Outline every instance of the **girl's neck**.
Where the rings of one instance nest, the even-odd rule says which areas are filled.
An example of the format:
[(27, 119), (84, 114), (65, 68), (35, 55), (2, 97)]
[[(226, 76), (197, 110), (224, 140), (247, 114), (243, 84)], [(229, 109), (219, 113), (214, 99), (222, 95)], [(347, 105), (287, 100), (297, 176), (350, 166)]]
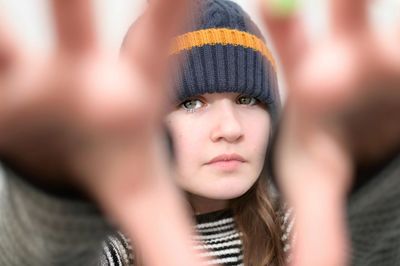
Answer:
[(221, 210), (226, 209), (229, 207), (229, 200), (221, 200), (211, 199), (203, 197), (197, 195), (189, 194), (188, 197), (189, 197), (189, 201), (194, 211), (195, 216), (196, 215), (213, 212)]

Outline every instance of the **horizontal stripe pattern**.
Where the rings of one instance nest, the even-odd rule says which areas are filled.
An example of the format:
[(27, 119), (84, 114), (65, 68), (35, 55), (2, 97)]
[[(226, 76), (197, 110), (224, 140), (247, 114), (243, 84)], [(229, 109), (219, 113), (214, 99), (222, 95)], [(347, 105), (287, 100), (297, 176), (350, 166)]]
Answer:
[(130, 266), (134, 265), (133, 253), (130, 241), (121, 233), (117, 232), (116, 234), (109, 236), (107, 240), (103, 244), (103, 252), (101, 260), (102, 261), (101, 265), (118, 266)]
[(240, 233), (237, 228), (232, 213), (229, 211), (224, 211), (222, 212), (217, 212), (203, 215), (200, 219), (197, 219), (197, 224), (195, 227), (197, 235), (192, 238), (195, 240), (194, 249), (200, 252), (200, 256), (208, 259), (205, 265), (225, 265), (236, 266), (243, 265), (243, 247)]
[[(204, 265), (216, 265), (239, 266), (243, 266), (243, 244), (241, 238), (242, 234), (237, 228), (231, 211), (225, 210), (196, 216), (197, 223), (194, 228), (197, 234), (193, 236), (193, 249), (199, 252), (200, 257), (207, 259)], [(120, 233), (109, 237), (103, 247), (103, 260), (107, 263), (101, 265), (114, 266), (130, 266), (134, 265), (134, 259), (132, 255), (132, 250), (130, 241)], [(286, 212), (282, 210), (279, 214), (281, 221), (281, 227), (283, 232), (282, 241), (288, 259), (290, 259), (289, 251), (291, 250), (292, 232), (294, 219), (293, 210), (285, 208)]]
[(177, 37), (171, 51), (171, 54), (177, 54), (182, 51), (191, 49), (195, 47), (200, 47), (208, 45), (227, 45), (240, 46), (252, 49), (260, 53), (268, 59), (272, 66), (276, 69), (276, 64), (274, 59), (270, 51), (265, 44), (263, 40), (256, 36), (247, 32), (242, 31), (234, 29), (222, 28), (211, 28), (190, 32)]

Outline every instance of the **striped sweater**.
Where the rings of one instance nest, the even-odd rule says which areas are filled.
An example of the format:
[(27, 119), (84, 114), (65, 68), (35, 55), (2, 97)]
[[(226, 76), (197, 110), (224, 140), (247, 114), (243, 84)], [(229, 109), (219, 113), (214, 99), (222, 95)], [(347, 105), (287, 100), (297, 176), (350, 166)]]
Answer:
[[(110, 227), (92, 205), (80, 202), (62, 200), (49, 196), (27, 184), (9, 172), (2, 171), (0, 166), (0, 266), (59, 266), (72, 265), (76, 266), (107, 265), (107, 257), (97, 255), (102, 249), (101, 244), (105, 236), (110, 233)], [(370, 266), (377, 265), (384, 266), (399, 265), (400, 259), (400, 152), (375, 171), (371, 175), (350, 197), (348, 207), (348, 220), (352, 246), (352, 266)], [(287, 227), (291, 229), (290, 213), (286, 213), (283, 220)], [(126, 253), (120, 257), (124, 259), (119, 265), (123, 265), (130, 253)], [(126, 250), (128, 241), (123, 239), (120, 242)], [(122, 247), (113, 251), (120, 252)], [(105, 260), (99, 262), (100, 257)], [(287, 235), (281, 236), (284, 240)]]
[[(206, 265), (221, 265), (236, 266), (243, 265), (243, 249), (241, 237), (241, 233), (236, 227), (232, 212), (229, 210), (224, 210), (203, 214), (195, 216), (196, 220), (195, 230), (197, 233), (193, 238), (193, 246), (195, 250), (199, 251), (200, 256), (207, 259)], [(132, 256), (132, 250), (130, 241), (120, 233), (117, 233), (108, 237), (108, 240), (103, 244), (104, 248), (101, 260), (101, 266), (111, 265), (122, 266), (129, 266), (134, 265), (134, 260)], [(282, 228), (284, 233), (282, 237), (282, 241), (284, 245), (284, 250), (287, 254), (290, 250), (289, 235), (293, 227), (292, 211), (288, 209), (282, 217)]]
[[(127, 266), (134, 265), (134, 258), (130, 241), (120, 233), (112, 233), (112, 229), (93, 205), (88, 203), (58, 198), (44, 193), (8, 171), (3, 171), (0, 166), (0, 266), (63, 266), (67, 265), (82, 266), (115, 266), (119, 265)], [(200, 251), (200, 255), (211, 259), (207, 265), (218, 263), (222, 265), (243, 265), (243, 252), (242, 243), (240, 238), (241, 234), (235, 225), (231, 211), (219, 211), (212, 213), (196, 216), (197, 222), (195, 226), (197, 233), (193, 238), (194, 248)], [(289, 222), (290, 213), (286, 213), (282, 220), (286, 233), (281, 237), (285, 242), (292, 226)]]
[(243, 252), (242, 247), (241, 234), (237, 229), (235, 225), (234, 220), (230, 211), (221, 211), (208, 214), (199, 215), (196, 218), (197, 223), (195, 227), (198, 234), (194, 237), (195, 243), (194, 248), (200, 251), (201, 256), (208, 258), (208, 265), (218, 264), (223, 265), (242, 265), (243, 259)]

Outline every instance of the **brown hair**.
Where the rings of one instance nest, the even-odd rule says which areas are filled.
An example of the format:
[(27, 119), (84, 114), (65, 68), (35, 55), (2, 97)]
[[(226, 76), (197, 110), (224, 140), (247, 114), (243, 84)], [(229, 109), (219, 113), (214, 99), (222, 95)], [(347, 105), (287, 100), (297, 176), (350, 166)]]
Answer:
[[(271, 195), (270, 184), (267, 177), (267, 170), (268, 164), (266, 163), (262, 172), (254, 185), (245, 194), (238, 198), (231, 200), (231, 207), (233, 211), (235, 222), (239, 230), (242, 234), (241, 237), (243, 244), (243, 249), (244, 257), (243, 261), (245, 266), (282, 266), (286, 265), (286, 256), (283, 250), (283, 243), (281, 239), (283, 233), (281, 227), (281, 218), (278, 214), (282, 209), (278, 198)], [(134, 252), (135, 258), (135, 265), (143, 265), (143, 259), (138, 252)], [(268, 150), (272, 146), (269, 143)]]
[(245, 194), (238, 198), (231, 201), (231, 207), (235, 217), (235, 221), (238, 228), (242, 233), (242, 237), (244, 257), (244, 265), (249, 266), (281, 266), (286, 265), (286, 256), (283, 249), (283, 243), (282, 238), (283, 234), (281, 226), (283, 222), (279, 214), (283, 211), (281, 200), (277, 195), (272, 196), (272, 187), (271, 170), (273, 154), (272, 150), (277, 129), (276, 121), (272, 121), (273, 123), (269, 135), (269, 139), (263, 168), (255, 184)]
[(285, 265), (285, 256), (283, 250), (283, 245), (281, 239), (282, 234), (280, 225), (281, 223), (277, 214), (280, 207), (272, 198), (270, 194), (269, 185), (267, 179), (262, 174), (251, 189), (242, 196), (233, 200), (231, 204), (234, 214), (236, 223), (239, 229), (242, 233), (243, 248), (244, 256), (244, 265), (249, 266), (261, 266), (271, 265), (278, 266)]

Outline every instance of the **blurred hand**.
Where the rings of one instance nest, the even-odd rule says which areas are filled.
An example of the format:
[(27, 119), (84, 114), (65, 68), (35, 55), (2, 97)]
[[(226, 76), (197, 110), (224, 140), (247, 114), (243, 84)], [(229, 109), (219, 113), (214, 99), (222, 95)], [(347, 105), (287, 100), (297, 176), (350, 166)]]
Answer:
[[(49, 187), (70, 188), (83, 191), (95, 199), (107, 214), (137, 241), (137, 246), (149, 265), (197, 265), (193, 253), (185, 241), (189, 241), (190, 227), (182, 201), (171, 181), (167, 155), (164, 145), (161, 123), (166, 100), (167, 60), (170, 40), (183, 18), (184, 11), (189, 8), (188, 1), (182, 0), (151, 1), (145, 13), (135, 25), (128, 37), (120, 59), (112, 58), (97, 39), (90, 0), (52, 0), (56, 41), (56, 49), (51, 55), (38, 55), (27, 49), (25, 44), (17, 41), (10, 28), (4, 21), (0, 25), (0, 157), (22, 171), (37, 184)], [(160, 217), (170, 217), (169, 223)]]
[(297, 211), (297, 237), (293, 265), (346, 265), (347, 247), (345, 216), (345, 204), (346, 194), (351, 184), (354, 161), (367, 164), (379, 159), (400, 147), (400, 49), (400, 29), (386, 35), (374, 32), (368, 21), (367, 10), (367, 1), (360, 0), (356, 1), (332, 0), (330, 4), (330, 22), (328, 32), (317, 42), (311, 42), (303, 18), (296, 14), (277, 15), (271, 8), (271, 1), (263, 1), (264, 20), (280, 60), (288, 91), (288, 96), (282, 120), (275, 158), (279, 182), (287, 198)]

